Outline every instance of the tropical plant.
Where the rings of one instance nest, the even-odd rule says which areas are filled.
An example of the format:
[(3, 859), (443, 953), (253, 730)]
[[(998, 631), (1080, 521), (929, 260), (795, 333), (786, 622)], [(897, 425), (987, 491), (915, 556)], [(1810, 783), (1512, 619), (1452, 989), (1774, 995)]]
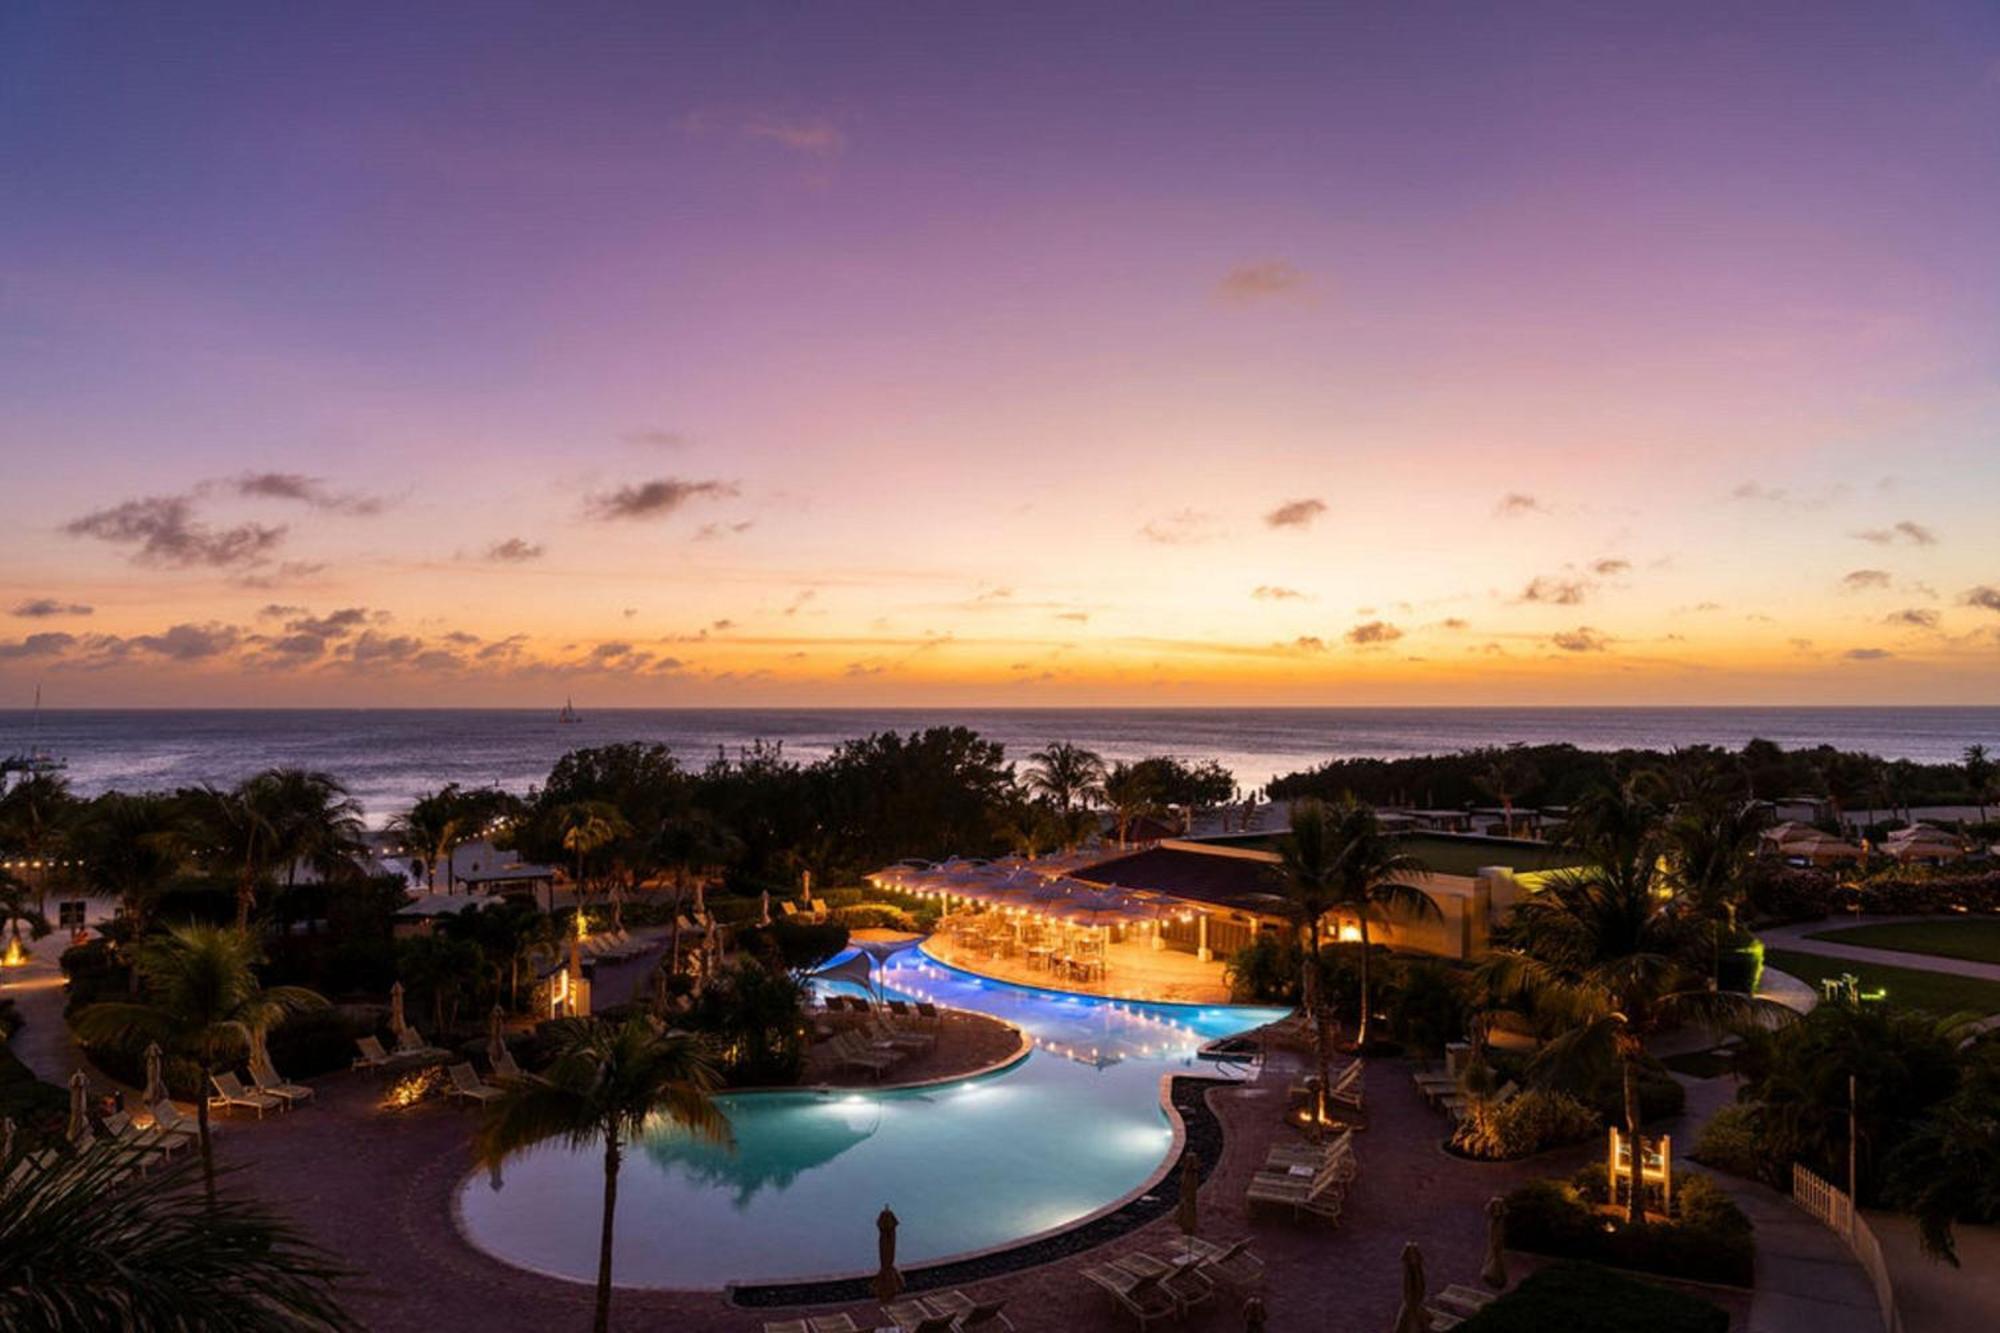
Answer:
[(631, 826), (616, 806), (604, 801), (585, 801), (563, 807), (558, 812), (562, 847), (575, 857), (575, 880), (578, 905), (583, 903), (587, 891), (586, 865), (589, 857), (615, 840), (631, 835)]
[(1111, 811), (1114, 819), (1117, 840), (1121, 847), (1126, 844), (1131, 825), (1139, 819), (1159, 816), (1166, 808), (1155, 780), (1147, 771), (1137, 765), (1118, 762), (1104, 776), (1098, 788), (1104, 803)]
[(0, 1164), (0, 1326), (21, 1333), (61, 1333), (81, 1329), (166, 1330), (214, 1329), (242, 1333), (282, 1333), (360, 1329), (335, 1300), (333, 1285), (346, 1271), (260, 1202), (196, 1190), (193, 1162), (185, 1158), (141, 1173), (131, 1172), (130, 1149), (107, 1139), (38, 1171), (15, 1173), (12, 1161)]
[(277, 836), (253, 779), (230, 791), (204, 785), (196, 796), (194, 807), (205, 849), (235, 875), (236, 929), (248, 931), (258, 889), (268, 879)]
[[(1643, 1117), (1639, 1088), (1645, 1041), (1652, 1034), (1690, 1020), (1716, 1027), (1778, 1021), (1785, 1010), (1747, 996), (1710, 990), (1688, 961), (1694, 936), (1688, 916), (1667, 911), (1669, 898), (1659, 891), (1662, 836), (1658, 810), (1633, 782), (1595, 791), (1572, 811), (1570, 841), (1586, 858), (1582, 868), (1551, 874), (1539, 890), (1518, 903), (1495, 951), (1480, 969), (1482, 986), (1498, 1003), (1527, 1002), (1543, 1022), (1561, 1028), (1536, 1057), (1534, 1069), (1559, 1081), (1576, 1078), (1608, 1056), (1621, 1071), (1625, 1129), (1636, 1144)], [(1636, 1225), (1644, 1217), (1639, 1152), (1632, 1152), (1628, 1220)]]
[(133, 939), (144, 937), (158, 896), (194, 847), (184, 807), (172, 797), (150, 793), (131, 795), (113, 792), (93, 800), (80, 819), (78, 842), (87, 874), (96, 890), (117, 895), (130, 923)]
[(1985, 744), (1974, 744), (1966, 747), (1963, 753), (1963, 768), (1969, 793), (1979, 810), (1979, 819), (1982, 824), (1987, 820), (1987, 809), (1993, 798), (1996, 776), (2000, 776), (2000, 767), (1991, 758)]
[(1047, 797), (1059, 813), (1066, 814), (1078, 806), (1089, 806), (1098, 799), (1099, 788), (1106, 775), (1105, 763), (1099, 753), (1067, 741), (1059, 741), (1029, 754), (1030, 763), (1023, 773), (1023, 781), (1029, 790)]
[(1932, 1110), (1890, 1154), (1885, 1166), (1887, 1198), (1915, 1216), (1924, 1253), (1959, 1267), (1954, 1234), (1955, 1223), (1991, 1224), (2000, 1221), (2000, 1074), (2000, 1044), (1988, 1039), (1973, 1048), (1965, 1061), (1958, 1090)]
[(447, 893), (454, 885), (453, 854), (458, 846), (478, 838), (510, 809), (512, 797), (495, 789), (464, 790), (455, 782), (436, 791), (423, 794), (407, 810), (391, 819), (389, 829), (417, 851), (423, 860), (427, 886), (435, 891), (439, 867), (445, 868)]
[(317, 993), (298, 987), (261, 987), (255, 969), (261, 957), (255, 940), (245, 930), (188, 924), (140, 944), (136, 963), (144, 988), (143, 1000), (94, 1003), (75, 1014), (72, 1024), (82, 1040), (122, 1046), (131, 1052), (151, 1041), (192, 1066), (198, 1079), (197, 1121), (205, 1191), (214, 1199), (215, 1173), (206, 1093), (211, 1074), (244, 1056), (253, 1038), (281, 1024), (289, 1014), (326, 1005)]
[(53, 864), (62, 849), (76, 805), (65, 779), (58, 773), (34, 772), (0, 792), (0, 847), (14, 849), (32, 871), (38, 910), (45, 910), (47, 889), (53, 876)]
[(1682, 803), (1664, 826), (1662, 842), (1670, 886), (1683, 902), (1707, 921), (1711, 958), (1711, 979), (1719, 983), (1724, 940), (1735, 938), (1741, 906), (1747, 901), (1757, 869), (1756, 854), (1768, 819), (1763, 806), (1719, 795)]
[(356, 859), (363, 852), (361, 808), (343, 784), (329, 774), (296, 767), (280, 767), (267, 770), (251, 780), (254, 798), (264, 811), (270, 829), (273, 863), (284, 866), (286, 888), (294, 886), (298, 868), (309, 868), (324, 881), (354, 875), (357, 871)]
[(24, 923), (29, 927), (31, 938), (40, 939), (50, 933), (51, 925), (41, 910), (30, 902), (34, 891), (24, 880), (7, 870), (0, 868), (0, 922), (4, 924), (14, 944), (19, 945), (21, 937), (21, 928)]
[(710, 1097), (718, 1077), (704, 1045), (691, 1035), (665, 1032), (651, 1016), (637, 1015), (615, 1024), (595, 1017), (559, 1020), (549, 1025), (554, 1059), (538, 1078), (518, 1083), (491, 1104), (475, 1138), (475, 1152), (481, 1166), (496, 1167), (515, 1154), (554, 1138), (577, 1150), (597, 1146), (603, 1153), (604, 1183), (594, 1321), (595, 1333), (605, 1333), (609, 1325), (618, 1176), (624, 1151), (658, 1116), (710, 1142), (730, 1142), (729, 1122)]

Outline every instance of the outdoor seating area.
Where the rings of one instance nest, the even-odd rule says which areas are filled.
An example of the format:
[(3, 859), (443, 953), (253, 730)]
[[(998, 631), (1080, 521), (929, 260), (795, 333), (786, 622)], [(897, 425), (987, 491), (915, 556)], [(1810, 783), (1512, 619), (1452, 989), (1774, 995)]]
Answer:
[(829, 995), (823, 1000), (820, 1018), (830, 1032), (825, 1045), (837, 1068), (858, 1069), (879, 1080), (905, 1060), (934, 1049), (942, 1026), (942, 1014), (931, 1004), (913, 1006), (901, 1000), (878, 1005), (860, 997)]
[(1310, 1217), (1337, 1225), (1348, 1187), (1359, 1177), (1359, 1163), (1353, 1145), (1353, 1130), (1347, 1130), (1325, 1144), (1282, 1143), (1271, 1148), (1263, 1165), (1251, 1178), (1245, 1196), (1247, 1205), (1285, 1208), (1295, 1217)]

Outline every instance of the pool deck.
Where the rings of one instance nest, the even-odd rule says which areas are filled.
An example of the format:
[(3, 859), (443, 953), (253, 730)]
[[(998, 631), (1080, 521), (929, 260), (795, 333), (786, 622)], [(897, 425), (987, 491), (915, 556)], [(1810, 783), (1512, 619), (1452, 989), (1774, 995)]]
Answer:
[(926, 955), (949, 966), (993, 980), (1040, 989), (1134, 1002), (1224, 1005), (1232, 1000), (1220, 963), (1203, 963), (1192, 955), (1172, 950), (1154, 950), (1142, 944), (1115, 943), (1107, 947), (1105, 979), (1095, 982), (1077, 982), (1057, 977), (1046, 971), (1029, 967), (1023, 959), (978, 954), (955, 945), (948, 939), (933, 934), (919, 946)]

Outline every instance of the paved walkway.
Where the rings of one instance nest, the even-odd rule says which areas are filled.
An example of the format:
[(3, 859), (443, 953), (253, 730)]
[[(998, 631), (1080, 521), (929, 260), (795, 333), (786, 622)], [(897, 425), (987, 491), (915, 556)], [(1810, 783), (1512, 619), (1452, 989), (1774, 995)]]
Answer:
[(1813, 934), (1855, 926), (1900, 924), (1921, 922), (1936, 923), (1952, 918), (1935, 915), (1843, 917), (1771, 928), (1760, 932), (1760, 938), (1770, 947), (1867, 963), (1943, 973), (2000, 983), (2000, 965), (1896, 950), (1888, 950), (1808, 937)]
[(24, 1024), (8, 1044), (16, 1056), (42, 1080), (63, 1087), (78, 1068), (86, 1069), (96, 1090), (120, 1086), (90, 1065), (71, 1035), (63, 1013), (66, 1002), (66, 981), (59, 967), (60, 955), (70, 942), (69, 932), (53, 932), (39, 941), (25, 941), (32, 959), (26, 966), (0, 973), (0, 997), (13, 998)]

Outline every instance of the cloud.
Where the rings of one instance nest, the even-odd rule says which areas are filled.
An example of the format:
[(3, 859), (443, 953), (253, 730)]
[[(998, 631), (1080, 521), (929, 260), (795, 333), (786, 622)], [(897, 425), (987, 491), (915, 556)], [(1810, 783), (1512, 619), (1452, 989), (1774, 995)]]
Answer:
[(836, 158), (846, 150), (847, 136), (835, 123), (822, 117), (792, 117), (761, 113), (745, 120), (741, 128), (743, 136), (756, 140), (774, 143), (792, 152), (825, 159)]
[(288, 632), (326, 638), (343, 638), (368, 623), (370, 616), (366, 608), (350, 607), (337, 610), (323, 617), (306, 616), (288, 621), (284, 627)]
[(1549, 512), (1539, 499), (1533, 495), (1517, 492), (1510, 492), (1502, 497), (1495, 506), (1495, 514), (1502, 517), (1516, 517), (1534, 513), (1545, 513)]
[(1522, 603), (1535, 603), (1567, 606), (1580, 604), (1585, 601), (1588, 593), (1588, 586), (1580, 581), (1563, 580), (1545, 576), (1536, 576), (1524, 589), (1516, 601)]
[(1897, 522), (1888, 528), (1863, 530), (1852, 534), (1856, 539), (1879, 545), (1887, 545), (1903, 542), (1913, 545), (1926, 547), (1936, 545), (1939, 540), (1933, 530), (1920, 523), (1906, 519)]
[(88, 604), (65, 602), (49, 597), (42, 597), (22, 601), (11, 608), (9, 614), (19, 618), (36, 619), (63, 616), (87, 616), (93, 614), (94, 608)]
[(1248, 304), (1291, 298), (1303, 292), (1309, 283), (1306, 274), (1288, 261), (1272, 259), (1240, 264), (1230, 269), (1220, 280), (1217, 287), (1218, 295), (1230, 302)]
[(1212, 516), (1190, 508), (1147, 522), (1140, 531), (1141, 536), (1152, 542), (1168, 545), (1193, 545), (1213, 540), (1220, 535), (1215, 529)]
[(503, 563), (523, 563), (539, 559), (546, 553), (543, 545), (531, 543), (520, 537), (512, 537), (489, 546), (484, 556), (487, 561)]
[(1852, 661), (1875, 661), (1890, 658), (1894, 656), (1891, 651), (1877, 647), (1861, 647), (1848, 650), (1842, 654), (1844, 659)]
[(656, 428), (643, 428), (626, 432), (620, 437), (624, 442), (641, 446), (661, 448), (682, 448), (692, 443), (690, 437), (683, 432)]
[(173, 568), (207, 567), (226, 568), (261, 563), (283, 541), (287, 528), (250, 523), (218, 529), (195, 519), (191, 499), (186, 496), (157, 496), (132, 500), (73, 519), (63, 528), (69, 535), (93, 537), (113, 545), (133, 548), (132, 561), (139, 564)]
[(816, 590), (808, 588), (800, 591), (784, 609), (782, 614), (788, 617), (794, 616), (802, 609), (815, 600), (817, 595)]
[(626, 485), (613, 491), (590, 496), (586, 502), (586, 514), (592, 518), (611, 521), (657, 517), (671, 514), (692, 500), (731, 497), (740, 493), (736, 483), (715, 480), (691, 481), (675, 478), (662, 478), (641, 483)]
[(173, 626), (159, 634), (135, 636), (122, 641), (125, 646), (182, 662), (190, 662), (223, 655), (236, 647), (241, 639), (241, 633), (235, 627), (216, 622), (203, 624), (184, 623)]
[(1630, 561), (1620, 558), (1602, 558), (1591, 563), (1589, 568), (1592, 573), (1600, 577), (1610, 577), (1628, 572), (1631, 568)]
[(281, 499), (301, 503), (318, 510), (361, 516), (377, 514), (386, 506), (381, 498), (353, 492), (337, 492), (330, 490), (322, 479), (295, 473), (264, 472), (242, 474), (222, 483), (238, 495), (251, 498)]
[(1469, 621), (1463, 618), (1451, 617), (1439, 622), (1442, 628), (1453, 631), (1463, 631), (1470, 627)]
[(1856, 569), (1843, 576), (1842, 583), (1845, 588), (1851, 591), (1886, 588), (1891, 583), (1891, 576), (1888, 571), (1877, 569)]
[(1597, 629), (1587, 626), (1581, 626), (1574, 630), (1556, 633), (1549, 640), (1557, 648), (1569, 653), (1590, 653), (1607, 651), (1613, 641)]
[(1293, 651), (1312, 654), (1323, 653), (1328, 649), (1323, 639), (1317, 636), (1298, 636), (1289, 647)]
[(1286, 502), (1265, 515), (1264, 521), (1268, 527), (1307, 527), (1329, 508), (1325, 502), (1316, 498), (1305, 498)]
[(291, 581), (308, 578), (324, 571), (328, 566), (322, 562), (286, 561), (279, 564), (272, 571), (247, 573), (238, 576), (232, 580), (237, 586), (250, 589), (273, 589)]
[(1961, 598), (1964, 605), (2000, 613), (2000, 590), (1988, 585), (1980, 585), (1968, 590)]
[(1349, 643), (1360, 646), (1379, 645), (1392, 642), (1403, 637), (1403, 631), (1394, 625), (1380, 620), (1375, 620), (1356, 625), (1348, 631), (1345, 637)]
[(1055, 619), (1079, 623), (1087, 623), (1090, 618), (1090, 613), (1081, 611), (1070, 611), (1055, 613)]
[(1731, 492), (1731, 498), (1735, 500), (1768, 503), (1781, 503), (1788, 497), (1789, 493), (1786, 489), (1767, 486), (1759, 481), (1750, 480), (1738, 484)]
[(0, 660), (12, 660), (56, 656), (65, 652), (79, 642), (76, 636), (65, 632), (46, 632), (29, 635), (13, 642), (0, 641)]
[(292, 616), (302, 615), (308, 613), (308, 608), (299, 605), (272, 603), (268, 603), (257, 611), (258, 618), (271, 619), (281, 619)]
[(709, 629), (719, 633), (736, 628), (736, 622), (728, 618), (721, 618), (711, 622)]
[(1894, 612), (1885, 618), (1885, 623), (1898, 626), (1931, 630), (1937, 629), (1940, 621), (1940, 614), (1936, 610), (1925, 608), (1909, 608)]
[(755, 520), (743, 520), (729, 523), (707, 523), (702, 525), (693, 536), (695, 541), (714, 541), (730, 535), (740, 535), (750, 530), (755, 524)]
[(1252, 591), (1252, 599), (1270, 601), (1303, 600), (1307, 597), (1303, 592), (1286, 587), (1274, 585), (1260, 585)]

